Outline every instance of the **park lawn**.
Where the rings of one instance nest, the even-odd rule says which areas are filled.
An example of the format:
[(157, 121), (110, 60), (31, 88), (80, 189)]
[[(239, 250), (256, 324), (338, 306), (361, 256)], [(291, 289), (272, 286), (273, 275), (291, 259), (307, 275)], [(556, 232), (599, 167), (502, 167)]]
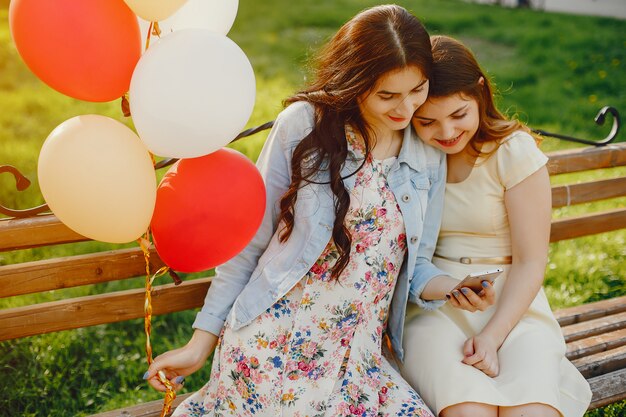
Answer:
[[(598, 109), (607, 104), (626, 112), (626, 80), (623, 75), (626, 58), (625, 22), (613, 19), (553, 14), (472, 4), (455, 0), (396, 1), (420, 17), (432, 34), (449, 34), (460, 38), (473, 48), (501, 91), (500, 106), (535, 127), (585, 138), (602, 138), (609, 129), (594, 126), (592, 120)], [(0, 415), (49, 416), (84, 415), (160, 398), (161, 394), (149, 389), (141, 379), (145, 369), (142, 320), (133, 321), (57, 333), (0, 343)], [(274, 119), (282, 107), (281, 101), (302, 86), (307, 75), (306, 60), (345, 21), (362, 8), (379, 3), (371, 0), (301, 0), (297, 2), (282, 0), (240, 0), (237, 18), (229, 36), (248, 54), (257, 76), (257, 101), (249, 127)], [(17, 193), (8, 175), (0, 176), (0, 204), (22, 209), (43, 203), (36, 182), (37, 157), (42, 143), (55, 126), (73, 116), (90, 113), (110, 116), (132, 127), (132, 121), (121, 116), (120, 103), (86, 103), (63, 96), (41, 83), (24, 65), (10, 40), (6, 1), (0, 1), (0, 115), (0, 164), (13, 164), (35, 183), (29, 190)], [(625, 231), (615, 232), (551, 244), (545, 289), (554, 309), (626, 294)], [(154, 318), (152, 343), (156, 354), (184, 344), (190, 335), (194, 312), (190, 311)], [(0, 300), (1, 308), (143, 286), (143, 277), (129, 280)], [(0, 254), (0, 265), (121, 247), (96, 241)], [(232, 145), (255, 161), (267, 134), (261, 133)], [(555, 211), (555, 217), (581, 210), (611, 209), (626, 204), (625, 198)], [(209, 365), (186, 380), (187, 390), (199, 389), (209, 376)], [(592, 412), (588, 416), (619, 416), (626, 411), (624, 403)], [(546, 151), (575, 146), (548, 138), (541, 146)], [(584, 181), (588, 173), (568, 175), (567, 180)], [(604, 174), (608, 176), (624, 175), (622, 167)]]

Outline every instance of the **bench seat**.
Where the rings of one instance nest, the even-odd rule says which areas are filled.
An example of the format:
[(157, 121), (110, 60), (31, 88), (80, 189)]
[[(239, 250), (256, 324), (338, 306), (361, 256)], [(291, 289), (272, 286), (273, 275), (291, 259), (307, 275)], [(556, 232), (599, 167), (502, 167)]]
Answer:
[[(562, 328), (567, 345), (567, 356), (588, 380), (593, 393), (590, 409), (601, 407), (621, 400), (626, 399), (626, 296), (624, 296), (555, 311), (555, 316)], [(158, 400), (130, 407), (97, 414), (92, 417), (159, 417), (162, 408), (163, 400)], [(191, 394), (187, 393), (176, 397), (176, 406)]]

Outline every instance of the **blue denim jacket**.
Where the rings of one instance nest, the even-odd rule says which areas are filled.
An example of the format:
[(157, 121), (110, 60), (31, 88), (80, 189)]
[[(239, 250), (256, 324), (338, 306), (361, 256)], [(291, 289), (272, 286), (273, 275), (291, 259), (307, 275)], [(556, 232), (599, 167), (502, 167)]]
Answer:
[[(295, 216), (294, 227), (290, 238), (284, 243), (279, 242), (277, 232), (280, 199), (291, 183), (291, 159), (294, 148), (312, 130), (314, 123), (314, 107), (307, 102), (298, 102), (289, 106), (279, 115), (256, 163), (266, 185), (267, 205), (261, 226), (253, 239), (243, 251), (226, 263), (217, 268), (202, 309), (197, 315), (193, 327), (219, 335), (226, 318), (235, 330), (248, 324), (293, 288), (316, 262), (330, 240), (335, 216), (332, 190), (326, 184), (308, 184), (299, 189), (294, 210)], [(431, 263), (440, 226), (443, 204), (446, 170), (444, 155), (418, 139), (409, 126), (405, 131), (401, 150), (387, 177), (388, 183), (397, 200), (404, 218), (407, 240), (407, 253), (399, 275), (389, 313), (388, 332), (396, 355), (402, 360), (402, 335), (407, 299), (427, 309), (437, 308), (442, 302), (426, 302), (419, 297), (427, 282), (436, 275), (444, 274)], [(349, 157), (341, 171), (345, 178), (359, 168), (359, 161), (351, 161)], [(351, 176), (343, 181), (348, 190), (353, 189), (356, 176)], [(323, 182), (326, 172), (321, 172), (319, 177)]]

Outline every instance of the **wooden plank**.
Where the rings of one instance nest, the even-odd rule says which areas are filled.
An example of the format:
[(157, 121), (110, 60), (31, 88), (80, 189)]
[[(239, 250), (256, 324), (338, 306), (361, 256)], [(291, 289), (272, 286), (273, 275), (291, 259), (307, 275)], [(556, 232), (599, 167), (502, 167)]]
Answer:
[[(608, 405), (621, 400), (626, 399), (626, 369), (622, 369), (606, 374), (588, 379), (593, 395), (589, 409), (591, 410)], [(158, 417), (161, 411), (163, 402), (162, 400), (155, 400), (155, 401), (96, 414), (89, 417)], [(173, 409), (188, 397), (194, 393), (185, 393), (187, 394), (178, 395), (174, 402)], [(170, 412), (167, 416), (171, 416)]]
[(576, 306), (557, 310), (553, 313), (559, 323), (562, 327), (568, 325), (585, 321), (621, 312), (626, 311), (626, 296), (622, 296)]
[(616, 209), (599, 213), (589, 214), (569, 218), (553, 220), (551, 227), (550, 242), (554, 242), (579, 237), (597, 234), (626, 228), (626, 209)]
[(626, 195), (626, 177), (621, 177), (604, 180), (600, 180), (583, 183), (552, 187), (552, 207), (556, 208), (584, 203), (618, 197)]
[(572, 363), (576, 366), (583, 376), (587, 379), (612, 372), (618, 370), (626, 368), (626, 346), (622, 346), (620, 347), (581, 358), (573, 360)]
[(547, 165), (550, 175), (576, 172), (595, 169), (622, 166), (626, 165), (626, 143), (618, 143), (600, 147), (586, 147), (553, 152), (548, 154), (549, 160)]
[[(9, 265), (0, 266), (0, 298), (5, 297), (27, 294), (123, 279), (136, 276), (145, 275), (145, 262), (142, 249), (133, 248), (103, 252)], [(150, 257), (150, 270), (155, 271), (164, 265), (153, 248)]]
[(626, 328), (626, 312), (616, 314), (602, 317), (563, 327), (562, 330), (563, 335), (567, 343), (597, 335)]
[[(593, 395), (589, 409), (591, 410), (626, 399), (626, 368), (588, 379)], [(96, 414), (89, 417), (158, 417), (161, 411), (163, 402), (162, 400), (155, 400), (155, 401)], [(178, 395), (174, 402), (173, 409), (188, 397), (194, 393), (185, 393), (187, 394)]]
[(567, 358), (571, 360), (580, 358), (626, 345), (626, 328), (625, 328), (614, 331), (592, 336), (591, 337), (574, 341), (567, 344)]
[(30, 248), (35, 247), (54, 244), (68, 243), (89, 240), (89, 239), (73, 231), (63, 224), (53, 215), (43, 215), (30, 218), (18, 219), (6, 219), (0, 220), (0, 251), (5, 251)]
[[(5, 340), (64, 330), (122, 321), (144, 317), (144, 289), (139, 289), (129, 290), (52, 302), (38, 304), (29, 306), (0, 310), (0, 340)], [(190, 309), (202, 306), (211, 278), (204, 278), (185, 282), (178, 286), (171, 284), (154, 287), (152, 296), (153, 306), (153, 314), (157, 315)]]
[(593, 395), (589, 410), (598, 408), (626, 399), (626, 368), (624, 368), (610, 373), (592, 378), (588, 379)]
[[(129, 407), (109, 411), (89, 416), (92, 417), (159, 417), (163, 404), (163, 400), (157, 400)], [(177, 396), (173, 403), (172, 411), (183, 401), (194, 393), (185, 393), (187, 394), (177, 395)], [(170, 417), (171, 412), (165, 415)]]

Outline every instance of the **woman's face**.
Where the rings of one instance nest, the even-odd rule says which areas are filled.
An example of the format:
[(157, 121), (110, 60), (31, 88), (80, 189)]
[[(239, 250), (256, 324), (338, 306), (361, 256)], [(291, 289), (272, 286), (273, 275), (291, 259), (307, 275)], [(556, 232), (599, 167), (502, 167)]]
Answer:
[(379, 135), (387, 135), (395, 131), (407, 128), (416, 109), (425, 102), (428, 92), (428, 81), (417, 67), (411, 66), (392, 71), (382, 76), (377, 82), (372, 90), (361, 97), (358, 102), (361, 113), (367, 124)]
[(466, 98), (459, 93), (450, 96), (437, 98), (429, 98), (416, 112), (413, 119), (413, 125), (420, 138), (426, 143), (441, 150), (447, 154), (455, 154), (464, 150), (478, 130), (480, 120), (477, 100), (470, 98)]

